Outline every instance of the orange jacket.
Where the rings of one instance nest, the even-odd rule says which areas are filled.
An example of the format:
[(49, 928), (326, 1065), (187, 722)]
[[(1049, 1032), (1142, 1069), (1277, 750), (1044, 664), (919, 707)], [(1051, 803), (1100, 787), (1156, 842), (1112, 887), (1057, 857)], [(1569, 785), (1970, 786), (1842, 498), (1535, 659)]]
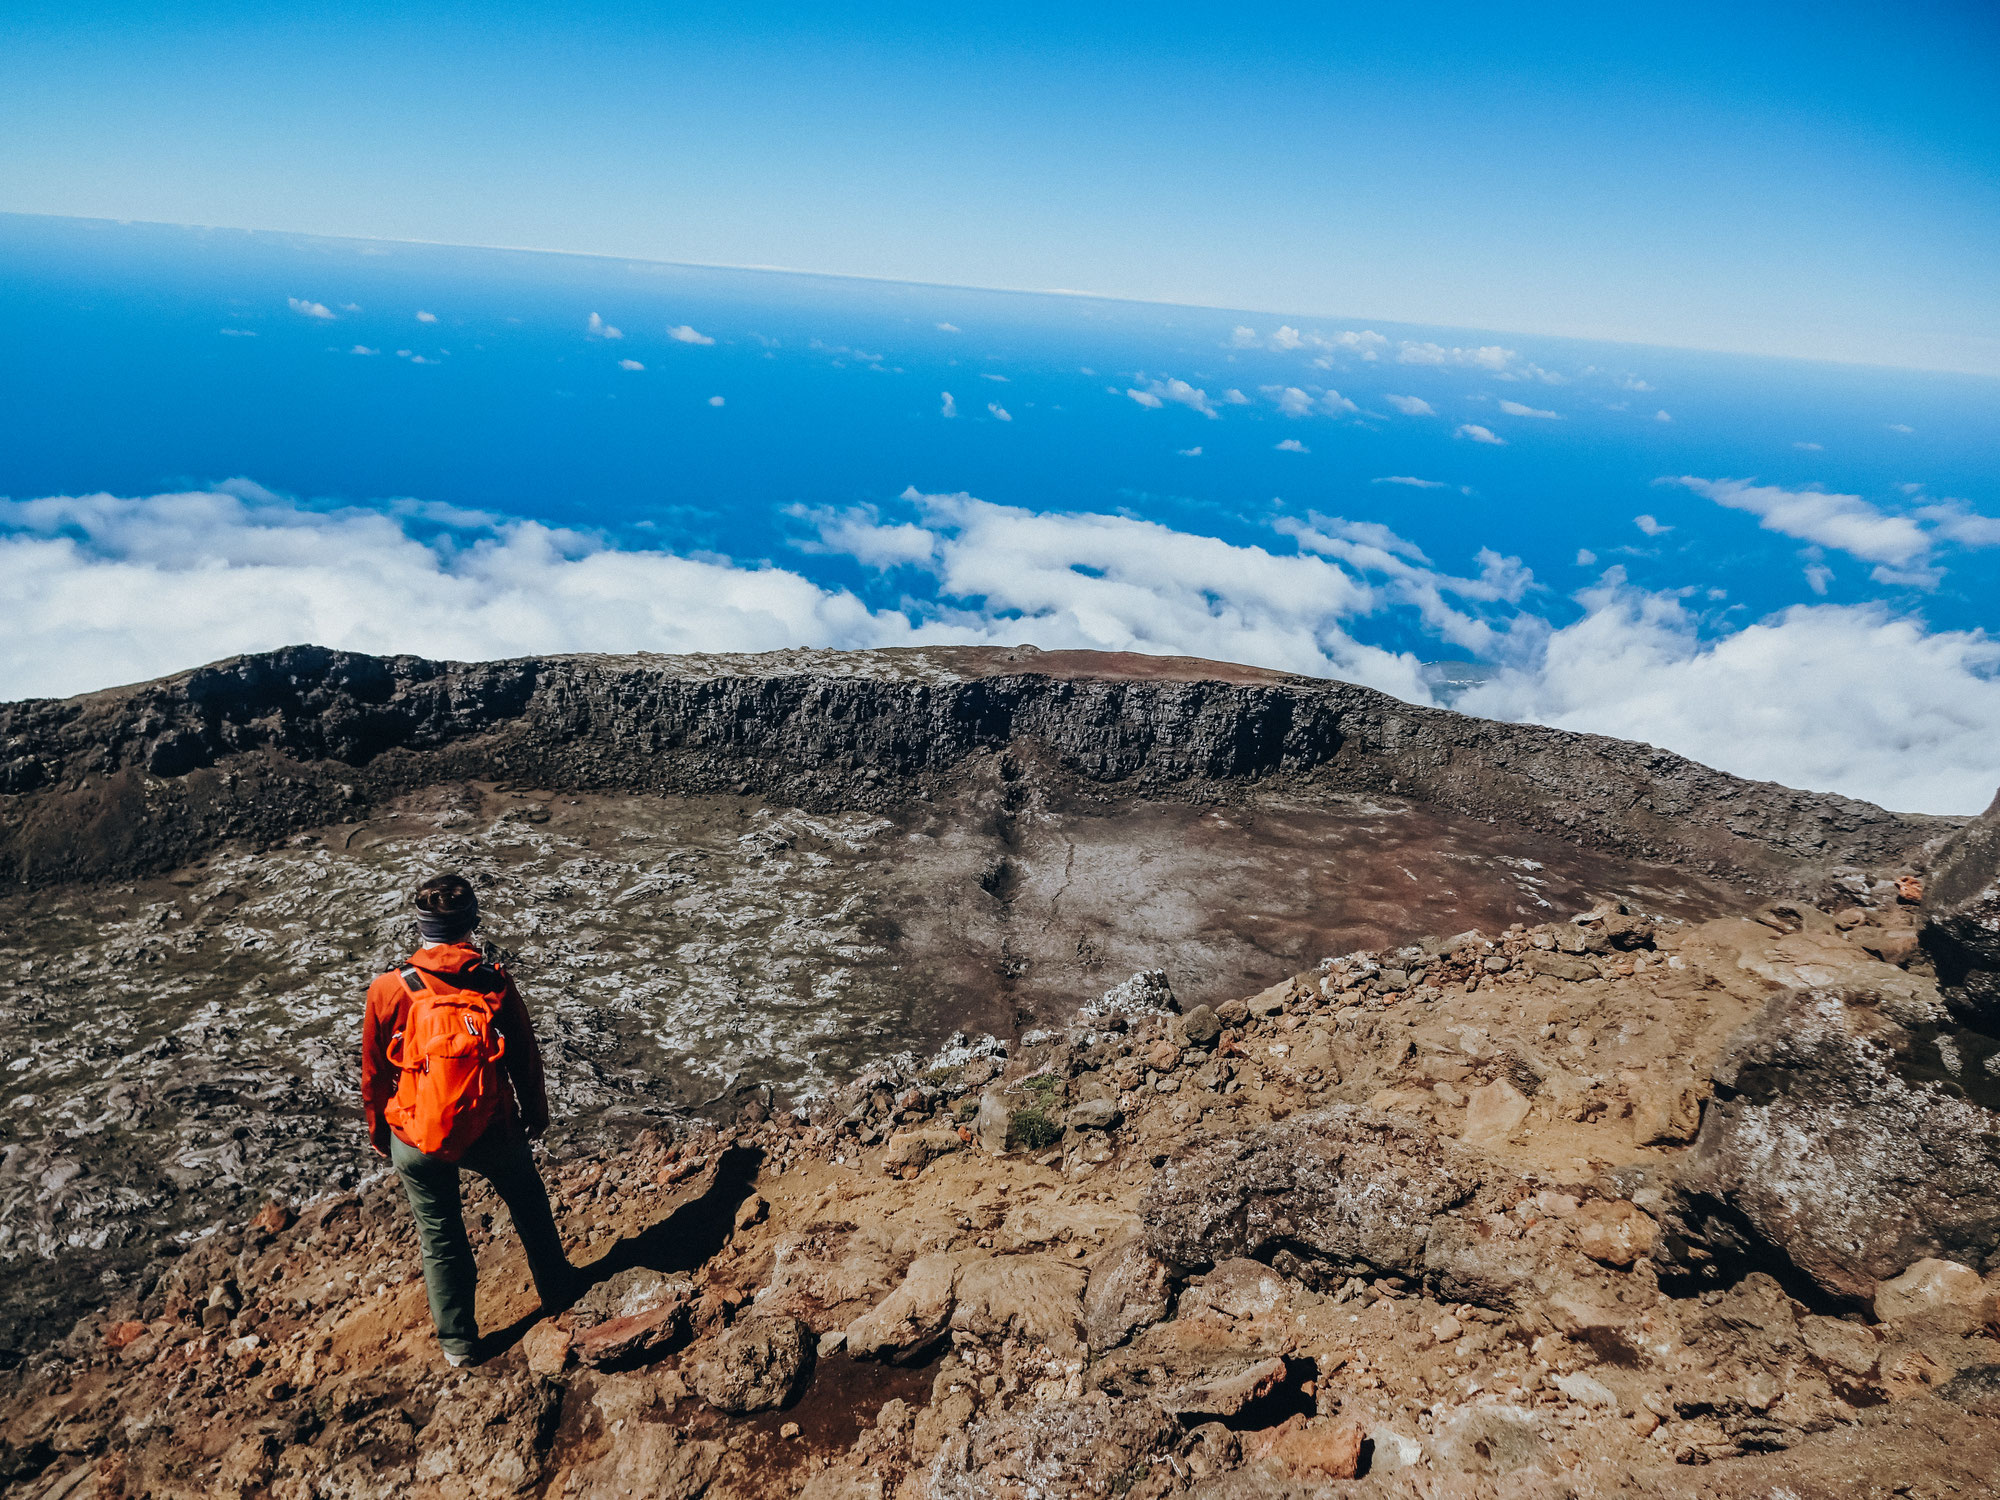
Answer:
[[(363, 1023), (361, 1085), (365, 1123), (376, 1148), (386, 1152), (390, 1130), (384, 1111), (400, 1082), (400, 1071), (388, 1059), (390, 1039), (406, 1024), (410, 994), (397, 970), (376, 977), (368, 990)], [(540, 1136), (548, 1127), (549, 1115), (542, 1061), (528, 1012), (510, 976), (496, 966), (489, 966), (504, 980), (496, 1022), (506, 1041), (503, 1063), (509, 1085), (498, 1118), (519, 1118), (531, 1136)], [(485, 962), (480, 950), (468, 943), (437, 944), (417, 951), (408, 959), (411, 966), (448, 980)]]

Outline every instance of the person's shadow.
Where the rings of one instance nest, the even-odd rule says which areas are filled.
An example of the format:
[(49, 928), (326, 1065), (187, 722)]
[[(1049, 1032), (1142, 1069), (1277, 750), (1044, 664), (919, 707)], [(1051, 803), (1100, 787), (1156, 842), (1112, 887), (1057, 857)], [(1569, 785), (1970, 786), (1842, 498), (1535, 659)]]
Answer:
[[(751, 1193), (764, 1156), (759, 1148), (736, 1146), (724, 1150), (714, 1170), (714, 1179), (706, 1191), (638, 1233), (621, 1239), (594, 1262), (579, 1268), (573, 1293), (579, 1298), (592, 1287), (627, 1270), (643, 1268), (669, 1274), (696, 1270), (722, 1249), (731, 1236), (738, 1207)], [(505, 1327), (481, 1336), (476, 1358), (483, 1363), (511, 1349), (539, 1320), (563, 1311), (563, 1307), (538, 1307)]]

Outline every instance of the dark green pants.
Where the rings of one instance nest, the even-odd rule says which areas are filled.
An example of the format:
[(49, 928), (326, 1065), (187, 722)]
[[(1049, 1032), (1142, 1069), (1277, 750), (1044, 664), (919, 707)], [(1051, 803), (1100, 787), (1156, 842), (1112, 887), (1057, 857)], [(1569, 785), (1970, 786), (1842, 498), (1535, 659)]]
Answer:
[(496, 1122), (455, 1163), (419, 1151), (391, 1133), (391, 1158), (403, 1184), (418, 1227), (429, 1306), (443, 1351), (451, 1355), (471, 1356), (478, 1336), (475, 1308), (476, 1268), (464, 1224), (458, 1171), (467, 1168), (486, 1178), (507, 1206), (527, 1256), (530, 1271), (545, 1308), (564, 1306), (572, 1292), (573, 1270), (563, 1251), (546, 1193), (535, 1166), (526, 1137), (514, 1122)]

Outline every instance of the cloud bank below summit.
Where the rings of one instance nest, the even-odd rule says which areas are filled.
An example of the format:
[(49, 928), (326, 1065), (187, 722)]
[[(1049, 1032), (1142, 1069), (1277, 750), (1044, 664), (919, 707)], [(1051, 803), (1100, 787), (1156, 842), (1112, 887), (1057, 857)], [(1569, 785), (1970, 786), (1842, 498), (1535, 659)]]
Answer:
[(474, 659), (562, 651), (696, 651), (1015, 642), (1209, 657), (1361, 682), (1415, 702), (1430, 702), (1416, 658), (1360, 639), (1364, 620), (1398, 621), (1454, 652), (1478, 654), (1502, 669), (1456, 705), (1469, 712), (1647, 741), (1739, 774), (1861, 797), (1903, 810), (1971, 813), (1992, 797), (2000, 730), (2000, 642), (1980, 631), (1934, 631), (1881, 605), (1800, 605), (1715, 637), (1676, 594), (1639, 590), (1613, 567), (1577, 595), (1561, 626), (1536, 609), (1554, 603), (1517, 559), (1481, 550), (1476, 575), (1454, 576), (1384, 525), (1320, 516), (1274, 524), (1268, 545), (1241, 545), (1122, 515), (1034, 512), (959, 495), (904, 494), (897, 509), (796, 510), (801, 559), (832, 557), (871, 571), (888, 608), (791, 568), (622, 547), (602, 536), (414, 501), (364, 509), (305, 504), (240, 481), (208, 490), (138, 497), (97, 495), (0, 502), (0, 698), (59, 696), (152, 677), (236, 653), (307, 640), (348, 649)]

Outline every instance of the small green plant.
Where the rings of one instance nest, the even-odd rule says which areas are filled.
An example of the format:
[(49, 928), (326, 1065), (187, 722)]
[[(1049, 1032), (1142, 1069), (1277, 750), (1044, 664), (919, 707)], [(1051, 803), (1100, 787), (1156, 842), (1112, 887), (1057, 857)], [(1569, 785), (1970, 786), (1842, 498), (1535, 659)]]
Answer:
[(1061, 1139), (1062, 1129), (1038, 1106), (1029, 1106), (1015, 1111), (1010, 1115), (1007, 1141), (1008, 1149), (1042, 1150), (1054, 1145)]
[(1043, 1073), (1025, 1080), (1020, 1087), (1031, 1096), (1032, 1102), (1027, 1107), (1047, 1114), (1060, 1103), (1064, 1088), (1062, 1080), (1052, 1073)]

